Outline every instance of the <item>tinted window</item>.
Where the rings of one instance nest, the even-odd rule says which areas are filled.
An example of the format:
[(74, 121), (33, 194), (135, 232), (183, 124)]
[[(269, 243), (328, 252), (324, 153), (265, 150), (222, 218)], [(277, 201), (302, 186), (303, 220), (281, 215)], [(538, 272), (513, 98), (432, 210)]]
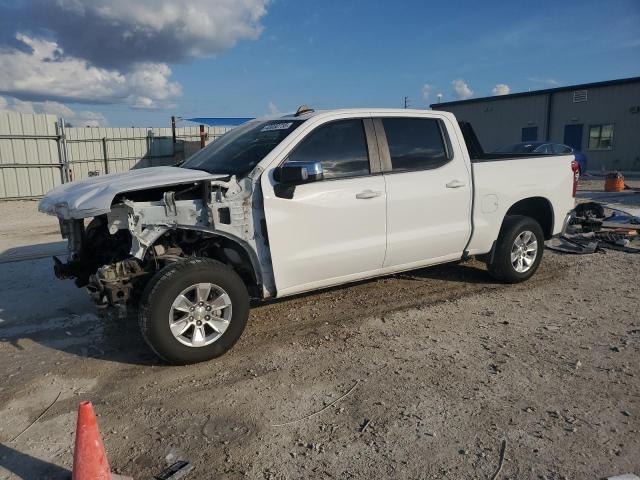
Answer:
[(181, 166), (185, 168), (198, 169), (213, 173), (236, 175), (241, 176), (247, 174), (269, 153), (283, 140), (303, 122), (302, 120), (272, 120), (268, 121), (256, 121), (250, 122), (233, 129), (192, 156)]
[(549, 154), (555, 153), (553, 151), (553, 146), (550, 144), (544, 144), (537, 147), (534, 151), (534, 153)]
[(388, 143), (393, 171), (400, 171), (420, 170), (437, 168), (448, 161), (439, 124), (436, 119), (405, 118), (386, 118), (382, 120)]
[(363, 125), (360, 119), (333, 122), (322, 126), (311, 132), (289, 156), (289, 161), (320, 162), (323, 167), (325, 179), (365, 175), (370, 173), (368, 153)]
[(572, 152), (571, 148), (565, 145), (558, 144), (554, 144), (554, 153), (559, 154), (568, 154)]

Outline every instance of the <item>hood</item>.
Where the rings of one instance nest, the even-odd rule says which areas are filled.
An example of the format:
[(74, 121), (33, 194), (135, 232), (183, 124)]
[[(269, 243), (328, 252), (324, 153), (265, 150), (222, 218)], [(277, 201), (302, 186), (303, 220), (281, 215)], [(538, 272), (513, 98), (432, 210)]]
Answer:
[(48, 192), (41, 200), (38, 207), (39, 211), (65, 219), (78, 219), (97, 216), (109, 212), (114, 198), (120, 193), (144, 190), (151, 188), (183, 184), (199, 181), (222, 178), (228, 176), (221, 174), (211, 174), (203, 171), (176, 167), (149, 167), (121, 173), (117, 173), (88, 178), (83, 180), (62, 185)]

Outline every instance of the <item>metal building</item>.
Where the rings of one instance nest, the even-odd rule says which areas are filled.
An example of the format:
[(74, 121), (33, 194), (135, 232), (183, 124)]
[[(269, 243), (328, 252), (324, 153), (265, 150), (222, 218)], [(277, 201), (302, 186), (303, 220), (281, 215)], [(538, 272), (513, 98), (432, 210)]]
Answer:
[(470, 121), (486, 152), (513, 143), (536, 140), (567, 144), (583, 152), (588, 157), (588, 168), (592, 171), (640, 171), (640, 77), (630, 78), (505, 95), (433, 104), (430, 108), (452, 112), (460, 119)]

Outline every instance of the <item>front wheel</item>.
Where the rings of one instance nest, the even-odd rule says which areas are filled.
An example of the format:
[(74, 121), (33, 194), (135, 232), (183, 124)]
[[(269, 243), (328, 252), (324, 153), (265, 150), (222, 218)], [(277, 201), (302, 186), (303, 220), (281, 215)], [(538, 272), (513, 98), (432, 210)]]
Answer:
[(505, 218), (491, 259), (487, 265), (490, 275), (496, 279), (508, 283), (518, 283), (529, 279), (537, 270), (541, 261), (544, 249), (544, 236), (539, 223), (529, 217), (514, 215)]
[(220, 356), (230, 349), (240, 337), (246, 325), (249, 309), (249, 298), (245, 285), (235, 271), (220, 262), (210, 259), (194, 258), (173, 263), (158, 272), (151, 280), (143, 293), (139, 311), (139, 325), (146, 341), (159, 357), (173, 364), (190, 364), (204, 361)]

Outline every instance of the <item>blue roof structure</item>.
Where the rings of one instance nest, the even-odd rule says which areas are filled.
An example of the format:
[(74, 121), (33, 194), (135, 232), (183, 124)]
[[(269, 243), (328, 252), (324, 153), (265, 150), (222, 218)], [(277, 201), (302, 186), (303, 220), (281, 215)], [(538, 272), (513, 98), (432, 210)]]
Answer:
[(229, 117), (199, 117), (195, 118), (187, 118), (183, 120), (201, 124), (212, 126), (236, 126), (244, 123), (248, 121), (253, 120), (253, 118)]

